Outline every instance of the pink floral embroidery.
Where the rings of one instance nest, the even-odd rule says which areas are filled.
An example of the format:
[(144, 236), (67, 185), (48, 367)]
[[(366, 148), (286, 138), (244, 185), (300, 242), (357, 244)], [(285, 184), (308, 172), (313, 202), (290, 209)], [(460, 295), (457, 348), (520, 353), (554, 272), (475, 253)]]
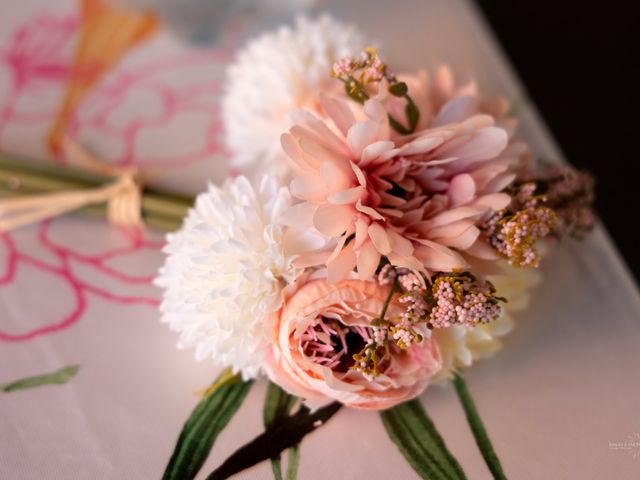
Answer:
[[(139, 237), (127, 237), (125, 246), (90, 255), (80, 254), (69, 247), (56, 244), (50, 237), (51, 226), (54, 222), (48, 221), (40, 224), (37, 230), (33, 230), (37, 235), (37, 239), (25, 240), (25, 231), (20, 234), (22, 238), (19, 244), (14, 238), (15, 234), (0, 234), (0, 251), (4, 249), (3, 269), (0, 273), (0, 289), (9, 287), (14, 284), (21, 268), (28, 266), (35, 268), (41, 274), (52, 276), (56, 281), (45, 280), (53, 289), (62, 287), (53, 283), (60, 282), (71, 290), (74, 303), (61, 318), (47, 319), (44, 325), (31, 328), (23, 332), (15, 333), (0, 329), (0, 340), (11, 342), (27, 341), (45, 334), (61, 331), (71, 326), (81, 318), (87, 307), (88, 299), (91, 295), (122, 305), (135, 304), (144, 304), (155, 307), (159, 304), (154, 294), (126, 294), (116, 293), (95, 283), (85, 275), (79, 274), (73, 266), (77, 262), (89, 266), (94, 274), (100, 274), (106, 277), (129, 286), (129, 290), (138, 285), (149, 286), (152, 275), (133, 275), (110, 266), (109, 262), (119, 257), (146, 249), (158, 251), (162, 243)], [(46, 250), (46, 256), (28, 253), (20, 248), (32, 250), (35, 242), (38, 249)]]
[[(108, 75), (100, 86), (89, 93), (71, 119), (68, 135), (90, 147), (95, 143), (111, 150), (95, 152), (106, 160), (116, 164), (146, 167), (178, 168), (213, 159), (223, 151), (218, 139), (221, 126), (218, 116), (218, 100), (221, 94), (224, 65), (232, 58), (229, 48), (191, 49), (174, 45), (165, 56), (125, 62)], [(61, 299), (63, 312), (50, 312), (51, 318), (25, 319), (27, 326), (39, 321), (39, 326), (16, 332), (0, 319), (0, 341), (14, 342), (30, 340), (46, 334), (62, 331), (81, 319), (92, 296), (123, 305), (140, 304), (156, 307), (158, 300), (150, 283), (155, 272), (136, 273), (127, 271), (122, 265), (129, 256), (159, 255), (161, 242), (141, 237), (99, 243), (110, 246), (108, 250), (87, 252), (80, 249), (80, 241), (68, 246), (56, 239), (56, 227), (65, 221), (43, 222), (39, 227), (8, 234), (0, 234), (0, 292), (6, 288), (18, 288), (22, 273), (53, 289), (60, 288), (71, 300)], [(37, 15), (16, 29), (0, 53), (0, 149), (30, 149), (12, 139), (8, 128), (17, 128), (41, 137), (55, 116), (63, 90), (71, 72), (74, 39), (80, 21), (76, 13), (65, 15)], [(132, 98), (136, 99), (135, 108), (130, 108)], [(155, 267), (159, 262), (144, 262)], [(43, 151), (38, 145), (33, 152)]]

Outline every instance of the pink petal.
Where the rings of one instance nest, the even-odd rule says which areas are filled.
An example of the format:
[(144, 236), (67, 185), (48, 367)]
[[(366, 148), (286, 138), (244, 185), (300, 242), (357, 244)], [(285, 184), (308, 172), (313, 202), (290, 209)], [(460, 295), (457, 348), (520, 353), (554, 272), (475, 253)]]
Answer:
[(455, 155), (462, 159), (470, 159), (478, 161), (494, 158), (500, 154), (506, 148), (508, 141), (508, 135), (503, 129), (496, 127), (487, 127), (480, 130), (464, 145), (455, 150)]
[(479, 238), (472, 246), (466, 249), (466, 253), (475, 257), (487, 260), (495, 260), (499, 258), (499, 256), (495, 249), (494, 249), (488, 244), (486, 240)]
[(330, 283), (336, 283), (344, 278), (353, 270), (356, 265), (356, 256), (353, 241), (345, 247), (342, 250), (334, 259), (327, 264), (327, 275)]
[(435, 216), (427, 222), (432, 228), (435, 227), (444, 225), (466, 218), (470, 218), (482, 214), (487, 209), (480, 207), (463, 206), (448, 210), (443, 212)]
[(334, 194), (328, 197), (329, 203), (334, 204), (351, 204), (355, 203), (358, 199), (362, 197), (366, 194), (366, 190), (361, 186), (357, 186)]
[(360, 159), (364, 149), (368, 145), (376, 141), (378, 132), (378, 125), (371, 121), (365, 121), (363, 122), (359, 122), (353, 125), (349, 130), (347, 136), (347, 143), (353, 155), (356, 159)]
[(448, 157), (450, 158), (445, 158), (433, 160), (428, 160), (424, 163), (430, 167), (438, 166), (440, 165), (449, 164), (457, 160), (457, 157)]
[(379, 223), (375, 222), (370, 225), (368, 229), (369, 236), (377, 250), (384, 255), (388, 254), (391, 250), (390, 242), (386, 232), (384, 228)]
[(307, 202), (303, 202), (292, 206), (277, 217), (278, 223), (286, 226), (305, 227), (309, 227), (313, 224), (312, 220), (318, 207), (318, 206)]
[(454, 222), (438, 227), (433, 228), (428, 231), (429, 238), (435, 241), (439, 241), (440, 239), (454, 237), (459, 236), (472, 226), (474, 225), (474, 220), (464, 219)]
[(295, 138), (290, 133), (286, 133), (281, 136), (281, 145), (285, 153), (289, 158), (302, 172), (314, 168), (315, 163), (311, 164), (305, 157)]
[(353, 173), (355, 173), (357, 179), (359, 184), (364, 187), (368, 186), (367, 185), (367, 179), (364, 173), (360, 167), (356, 164), (354, 162), (350, 162), (350, 165), (352, 169)]
[(298, 198), (312, 202), (320, 202), (325, 199), (328, 193), (322, 178), (315, 172), (295, 177), (290, 184), (290, 190), (292, 195)]
[(395, 266), (404, 267), (414, 271), (421, 272), (426, 272), (423, 264), (414, 256), (404, 256), (391, 252), (387, 257), (390, 263)]
[(360, 165), (366, 165), (373, 160), (377, 158), (384, 153), (394, 148), (394, 142), (388, 141), (378, 141), (373, 143), (372, 143), (365, 147), (362, 153)]
[(328, 95), (321, 94), (321, 103), (323, 107), (336, 126), (345, 137), (351, 126), (355, 123), (355, 119), (351, 110), (345, 102), (339, 99), (327, 96)]
[(440, 126), (451, 123), (458, 123), (472, 116), (476, 111), (476, 99), (469, 96), (462, 96), (453, 99), (446, 103), (441, 109), (434, 120), (433, 125), (436, 126)]
[(327, 260), (327, 264), (334, 260), (340, 253), (346, 244), (348, 237), (352, 232), (352, 230), (350, 227), (343, 235), (339, 237), (337, 242), (332, 252)]
[(481, 129), (489, 127), (493, 127), (495, 124), (495, 119), (491, 115), (483, 114), (477, 114), (463, 121), (462, 123), (458, 124), (459, 132), (462, 133), (473, 133)]
[(342, 168), (331, 162), (324, 162), (320, 167), (319, 172), (321, 179), (318, 181), (327, 186), (328, 194), (336, 193), (356, 186), (356, 184), (353, 172), (350, 168), (346, 171)]
[(379, 192), (381, 200), (381, 204), (387, 206), (393, 207), (397, 207), (403, 205), (407, 203), (405, 199), (395, 196), (383, 191)]
[(365, 280), (372, 278), (379, 264), (381, 256), (374, 246), (371, 241), (367, 241), (357, 252), (357, 268), (360, 279)]
[(511, 197), (507, 194), (501, 193), (492, 193), (478, 198), (473, 204), (474, 207), (482, 207), (497, 211), (501, 210), (509, 205), (511, 201)]
[(330, 130), (324, 122), (311, 113), (305, 110), (299, 109), (291, 112), (291, 118), (294, 125), (290, 130), (291, 135), (298, 137), (310, 136), (323, 145), (339, 154), (346, 155), (349, 153), (343, 141)]
[(438, 90), (443, 94), (450, 97), (453, 92), (454, 85), (454, 81), (453, 74), (450, 68), (446, 65), (442, 65), (438, 67), (434, 80), (434, 87)]
[(354, 219), (354, 210), (352, 206), (346, 205), (337, 205), (325, 204), (318, 207), (314, 215), (313, 220), (314, 225), (322, 234), (332, 237), (336, 237), (342, 235), (350, 226)]
[(463, 232), (456, 236), (451, 236), (438, 241), (444, 245), (461, 250), (465, 250), (473, 245), (477, 239), (480, 234), (480, 230), (476, 226), (472, 225)]
[(281, 239), (281, 243), (284, 253), (287, 255), (303, 254), (307, 252), (316, 251), (327, 248), (327, 238), (314, 228), (308, 228), (303, 230), (293, 229), (286, 229)]
[(449, 249), (446, 249), (446, 253), (440, 248), (433, 248), (433, 245), (422, 245), (417, 247), (414, 254), (428, 269), (436, 271), (450, 271), (454, 269), (467, 267), (466, 261), (460, 255)]
[(488, 183), (508, 170), (510, 166), (508, 160), (504, 159), (493, 160), (484, 164), (479, 168), (477, 168), (471, 173), (477, 186), (478, 190), (486, 191), (486, 187)]
[(351, 172), (348, 159), (322, 145), (312, 138), (310, 137), (301, 137), (299, 140), (300, 149), (305, 153), (307, 158), (310, 157), (314, 159), (314, 166), (316, 169), (321, 165), (325, 163), (329, 163), (336, 169), (341, 171), (345, 176), (350, 176)]
[(369, 223), (368, 223), (361, 218), (358, 218), (355, 223), (355, 248), (357, 249), (361, 247), (369, 238), (368, 233), (368, 227)]
[(305, 253), (295, 258), (293, 262), (293, 266), (297, 268), (305, 268), (325, 264), (328, 258), (331, 253), (330, 251), (326, 251), (322, 252), (311, 252)]
[(362, 205), (361, 199), (356, 202), (356, 209), (361, 212), (369, 216), (374, 219), (379, 220), (385, 220), (385, 218), (379, 213), (374, 209), (368, 206)]
[(454, 207), (468, 203), (474, 198), (476, 191), (475, 183), (470, 174), (461, 174), (454, 177), (450, 182), (447, 193), (451, 201), (451, 206)]
[(377, 211), (387, 217), (402, 218), (404, 215), (402, 211), (396, 209), (383, 207), (379, 207), (378, 206)]
[[(387, 112), (382, 102), (376, 99), (371, 99), (366, 101), (363, 109), (365, 113), (370, 119), (379, 124), (387, 122)], [(384, 91), (384, 88), (380, 88), (381, 91)]]
[(514, 181), (516, 177), (516, 173), (505, 173), (495, 177), (486, 185), (485, 190), (491, 192), (499, 192), (508, 186)]
[(435, 136), (433, 137), (427, 137), (419, 138), (409, 143), (400, 149), (400, 155), (406, 155), (423, 154), (433, 150), (439, 146), (444, 142), (443, 138), (439, 136)]
[(391, 250), (396, 253), (403, 256), (408, 256), (412, 255), (414, 249), (412, 242), (398, 233), (392, 230), (387, 230), (387, 234), (389, 239)]

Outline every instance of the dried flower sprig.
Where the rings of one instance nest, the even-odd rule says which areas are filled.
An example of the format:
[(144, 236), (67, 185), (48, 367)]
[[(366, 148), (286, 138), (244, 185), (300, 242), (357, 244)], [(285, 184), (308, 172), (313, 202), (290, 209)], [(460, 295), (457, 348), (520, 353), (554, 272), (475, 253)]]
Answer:
[(408, 93), (408, 87), (406, 83), (398, 80), (388, 67), (379, 57), (376, 48), (367, 47), (357, 58), (348, 57), (340, 59), (333, 66), (331, 75), (344, 83), (346, 95), (362, 105), (370, 98), (372, 87), (384, 81), (388, 84), (388, 92), (395, 97), (402, 98), (407, 102), (405, 109), (408, 125), (406, 126), (389, 114), (388, 116), (390, 124), (398, 133), (409, 134), (414, 132), (419, 122), (420, 114), (418, 107)]
[(367, 378), (374, 378), (380, 373), (380, 364), (389, 353), (389, 349), (394, 348), (404, 350), (422, 341), (424, 337), (419, 330), (419, 324), (431, 329), (445, 328), (457, 325), (474, 326), (495, 320), (501, 313), (500, 302), (506, 302), (505, 298), (496, 295), (496, 290), (491, 282), (477, 278), (469, 272), (438, 273), (428, 283), (421, 275), (405, 268), (395, 268), (390, 265), (384, 265), (378, 275), (378, 282), (382, 285), (392, 284), (387, 304), (396, 291), (400, 292), (399, 302), (405, 305), (404, 312), (392, 320), (384, 317), (386, 307), (374, 327), (370, 339), (360, 352), (353, 356), (354, 364), (351, 368), (362, 373)]
[(459, 273), (442, 273), (437, 276), (431, 287), (431, 301), (435, 303), (429, 314), (428, 328), (444, 328), (456, 325), (474, 326), (492, 321), (498, 318), (501, 312), (500, 302), (506, 302), (505, 298), (496, 295), (496, 291), (492, 283), (488, 281), (479, 280), (469, 272)]
[(554, 228), (554, 233), (558, 236), (567, 235), (581, 240), (595, 226), (595, 216), (593, 210), (593, 204), (595, 200), (595, 182), (593, 176), (586, 172), (581, 171), (567, 165), (553, 165), (537, 182), (538, 188), (544, 192), (546, 198), (545, 205), (554, 210), (558, 219)]
[(556, 223), (556, 213), (546, 205), (547, 196), (537, 194), (537, 185), (533, 181), (519, 185), (512, 194), (513, 200), (508, 207), (493, 214), (484, 223), (483, 228), (490, 244), (512, 265), (520, 267), (538, 267), (541, 256), (536, 248), (536, 242), (545, 237), (551, 232)]

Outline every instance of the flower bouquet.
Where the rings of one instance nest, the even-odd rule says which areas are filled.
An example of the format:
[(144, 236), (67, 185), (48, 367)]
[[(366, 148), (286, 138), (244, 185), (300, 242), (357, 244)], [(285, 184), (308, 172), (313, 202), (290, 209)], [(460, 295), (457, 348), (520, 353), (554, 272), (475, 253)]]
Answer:
[(463, 379), (462, 370), (499, 349), (501, 339), (512, 327), (514, 313), (525, 307), (546, 244), (564, 237), (581, 237), (594, 225), (592, 178), (567, 166), (541, 164), (516, 134), (516, 122), (507, 99), (480, 96), (473, 82), (457, 82), (450, 68), (442, 66), (431, 76), (424, 70), (398, 74), (356, 29), (323, 16), (318, 20), (299, 20), (293, 28), (283, 27), (250, 43), (229, 70), (223, 108), (228, 146), (239, 175), (198, 195), (180, 230), (167, 236), (166, 261), (156, 282), (164, 291), (161, 320), (180, 333), (180, 348), (194, 347), (197, 360), (210, 360), (224, 371), (206, 392), (183, 428), (164, 478), (194, 478), (205, 461), (216, 438), (240, 406), (255, 379), (265, 376), (270, 381), (264, 407), (265, 432), (230, 456), (207, 478), (224, 479), (263, 460), (271, 460), (275, 478), (282, 478), (281, 453), (289, 450), (286, 478), (295, 478), (302, 439), (327, 421), (342, 407), (378, 410), (387, 432), (417, 474), (426, 479), (467, 478), (417, 398), (430, 385), (452, 380), (484, 459), (495, 478), (506, 478)]

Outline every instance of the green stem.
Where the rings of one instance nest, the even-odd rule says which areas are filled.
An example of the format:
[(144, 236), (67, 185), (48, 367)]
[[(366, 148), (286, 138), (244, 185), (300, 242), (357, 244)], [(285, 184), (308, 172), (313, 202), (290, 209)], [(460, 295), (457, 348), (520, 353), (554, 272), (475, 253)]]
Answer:
[(298, 444), (289, 449), (288, 458), (288, 462), (285, 479), (288, 480), (296, 480), (299, 465), (300, 455), (300, 445)]
[(463, 377), (458, 373), (454, 373), (453, 382), (457, 394), (462, 406), (478, 447), (489, 469), (496, 480), (506, 480), (507, 478), (492, 445), (474, 402), (469, 392)]
[(293, 415), (284, 418), (250, 442), (240, 448), (223, 462), (217, 469), (208, 476), (206, 480), (224, 480), (262, 461), (277, 457), (285, 450), (300, 444), (304, 437), (326, 423), (343, 406), (339, 403), (334, 402), (311, 413), (304, 405)]
[(378, 320), (373, 322), (373, 325), (380, 325), (384, 323), (387, 310), (391, 300), (396, 290), (398, 285), (397, 276), (395, 276), (391, 288), (386, 298), (381, 311), (380, 316)]

